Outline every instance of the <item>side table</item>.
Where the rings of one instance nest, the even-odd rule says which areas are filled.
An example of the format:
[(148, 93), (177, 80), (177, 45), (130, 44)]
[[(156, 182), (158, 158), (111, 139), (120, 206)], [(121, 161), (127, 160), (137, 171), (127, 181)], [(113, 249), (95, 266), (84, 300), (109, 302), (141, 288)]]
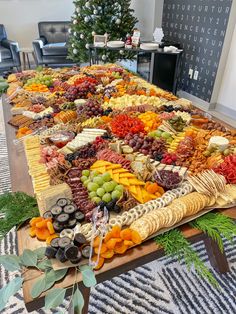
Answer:
[(20, 51), (22, 53), (23, 65), (23, 70), (26, 70), (28, 65), (28, 69), (32, 68), (31, 67), (29, 57), (30, 53), (33, 57), (35, 65), (36, 64), (36, 60), (34, 52), (32, 48), (21, 48)]

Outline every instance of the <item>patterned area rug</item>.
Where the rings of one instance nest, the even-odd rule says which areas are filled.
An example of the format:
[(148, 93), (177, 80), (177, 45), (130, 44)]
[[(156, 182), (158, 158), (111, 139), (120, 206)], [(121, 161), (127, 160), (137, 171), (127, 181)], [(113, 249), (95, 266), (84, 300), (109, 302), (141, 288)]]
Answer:
[[(187, 270), (184, 264), (170, 257), (164, 257), (158, 260), (128, 272), (96, 286), (92, 290), (90, 301), (89, 314), (200, 314), (236, 314), (236, 247), (224, 240), (226, 253), (230, 266), (230, 272), (224, 275), (220, 275), (213, 270), (213, 272), (217, 279), (220, 285), (220, 289), (215, 289), (197, 275), (193, 269)], [(4, 134), (0, 134), (0, 194), (10, 190), (10, 176), (7, 156), (6, 141)], [(22, 291), (21, 289), (15, 296), (11, 298), (8, 307), (0, 313), (9, 314), (28, 313), (24, 305)], [(7, 254), (15, 254), (17, 250), (17, 240), (15, 230), (12, 230), (0, 243), (0, 255)], [(0, 287), (13, 278), (19, 275), (17, 272), (11, 275), (0, 266)], [(208, 259), (203, 242), (199, 242), (193, 246), (202, 259), (210, 267)], [(65, 300), (64, 305), (58, 309), (64, 313), (68, 313), (68, 308), (69, 302)], [(42, 309), (31, 313), (49, 314), (52, 313), (58, 313), (58, 311), (45, 311)]]

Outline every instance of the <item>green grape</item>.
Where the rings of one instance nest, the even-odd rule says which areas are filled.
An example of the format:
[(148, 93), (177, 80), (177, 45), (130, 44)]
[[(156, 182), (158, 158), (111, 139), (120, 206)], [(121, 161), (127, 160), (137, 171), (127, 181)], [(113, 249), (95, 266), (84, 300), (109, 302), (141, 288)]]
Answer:
[(101, 202), (102, 201), (101, 198), (97, 197), (93, 197), (92, 200), (94, 202), (97, 204)]
[(102, 200), (103, 201), (107, 203), (111, 201), (112, 197), (111, 199), (111, 194), (107, 193), (103, 195)]
[(89, 196), (92, 200), (92, 198), (97, 197), (97, 196), (96, 192), (93, 191), (89, 193)]
[(108, 173), (104, 173), (102, 176), (102, 177), (105, 182), (109, 182), (111, 179), (111, 175), (107, 172)]
[(87, 179), (87, 180), (83, 182), (83, 184), (86, 188), (91, 181), (90, 180), (90, 179)]
[(90, 171), (88, 170), (83, 170), (82, 173), (83, 176), (89, 177), (90, 173)]
[(87, 187), (89, 191), (95, 191), (96, 192), (99, 187), (99, 185), (95, 183), (91, 182), (89, 183), (88, 183)]
[(120, 191), (122, 193), (123, 193), (124, 187), (121, 185), (117, 185), (115, 188), (115, 190)]
[(105, 189), (101, 188), (99, 188), (96, 192), (99, 197), (102, 197), (105, 193), (106, 192)]
[(103, 187), (106, 192), (112, 192), (114, 189), (114, 187), (112, 183), (111, 182), (107, 182), (103, 184)]
[(112, 193), (112, 199), (118, 198), (116, 199), (118, 199), (122, 196), (122, 192), (118, 191), (119, 190), (114, 190)]
[(93, 182), (99, 185), (100, 186), (101, 186), (105, 183), (104, 182), (101, 176), (97, 176), (93, 178)]
[(84, 182), (89, 178), (86, 176), (82, 176), (81, 179), (82, 182)]

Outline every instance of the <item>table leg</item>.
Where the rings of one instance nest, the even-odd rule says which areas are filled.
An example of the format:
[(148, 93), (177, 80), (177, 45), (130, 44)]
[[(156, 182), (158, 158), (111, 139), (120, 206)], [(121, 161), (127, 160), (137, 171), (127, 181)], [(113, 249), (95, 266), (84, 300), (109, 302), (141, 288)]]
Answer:
[(23, 64), (23, 70), (26, 70), (26, 59), (25, 52), (22, 52)]
[[(84, 287), (83, 290), (81, 288), (81, 293), (83, 294), (84, 300), (84, 306), (82, 312), (82, 314), (88, 314), (89, 303), (90, 293), (90, 288), (88, 288)], [(75, 314), (73, 308), (72, 309), (72, 304), (70, 304), (70, 306), (68, 310), (68, 314)]]
[(32, 54), (34, 61), (35, 65), (37, 65), (37, 62), (36, 57), (34, 52), (33, 50)]
[(227, 259), (224, 251), (222, 252), (221, 252), (217, 243), (209, 237), (204, 240), (204, 241), (207, 253), (211, 264), (214, 269), (220, 273), (225, 273), (229, 271), (229, 267)]
[(31, 68), (30, 63), (29, 57), (29, 53), (26, 54), (28, 65), (29, 70)]

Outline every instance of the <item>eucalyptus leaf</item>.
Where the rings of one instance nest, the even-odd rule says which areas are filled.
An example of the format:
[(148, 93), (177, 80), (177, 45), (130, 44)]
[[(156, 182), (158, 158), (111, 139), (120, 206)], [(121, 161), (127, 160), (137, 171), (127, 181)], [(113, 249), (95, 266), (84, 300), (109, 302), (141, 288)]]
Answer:
[(44, 292), (45, 291), (49, 289), (53, 286), (56, 281), (55, 272), (52, 268), (51, 270), (45, 273), (45, 288)]
[(38, 263), (37, 266), (39, 269), (43, 271), (50, 270), (52, 269), (52, 264), (51, 260), (45, 260), (43, 261)]
[(97, 282), (95, 277), (94, 272), (90, 266), (88, 267), (80, 267), (80, 272), (81, 270), (83, 282), (86, 287), (91, 287), (95, 286)]
[(40, 259), (41, 259), (45, 257), (45, 253), (46, 247), (41, 247), (36, 249), (35, 248), (34, 253), (38, 254), (37, 255), (37, 258)]
[(1, 288), (0, 291), (0, 311), (2, 311), (5, 307), (7, 303), (8, 299), (6, 302), (4, 299), (5, 289), (6, 291), (7, 286), (5, 286)]
[(56, 281), (58, 281), (65, 277), (66, 273), (67, 275), (68, 269), (69, 268), (64, 268), (66, 269), (57, 270), (55, 271), (55, 275)]
[(9, 300), (11, 296), (15, 295), (15, 293), (19, 291), (22, 286), (23, 280), (24, 279), (20, 277), (16, 277), (7, 284), (2, 299), (3, 297), (3, 301), (7, 303)]
[(78, 288), (77, 288), (74, 293), (72, 299), (73, 308), (74, 314), (81, 314), (84, 306), (84, 298), (82, 294)]
[(46, 276), (45, 291), (49, 289), (53, 286), (55, 282), (60, 280), (65, 277), (66, 274), (68, 270), (67, 268), (65, 269), (63, 269), (54, 271), (53, 269), (46, 273), (45, 276)]
[(20, 269), (21, 268), (20, 264), (20, 260), (18, 256), (12, 255), (4, 255), (0, 256), (0, 263), (6, 270), (11, 271), (15, 271)]
[(66, 290), (61, 288), (56, 288), (52, 290), (45, 296), (45, 309), (55, 309), (55, 308), (63, 303), (65, 296)]
[(42, 292), (46, 290), (45, 289), (46, 281), (45, 276), (42, 276), (33, 286), (31, 292), (31, 294), (32, 298), (36, 298), (41, 295)]
[(28, 249), (25, 249), (23, 252), (23, 253), (21, 257), (21, 262), (24, 266), (31, 267), (29, 266), (33, 267), (37, 266), (37, 254), (35, 252)]

